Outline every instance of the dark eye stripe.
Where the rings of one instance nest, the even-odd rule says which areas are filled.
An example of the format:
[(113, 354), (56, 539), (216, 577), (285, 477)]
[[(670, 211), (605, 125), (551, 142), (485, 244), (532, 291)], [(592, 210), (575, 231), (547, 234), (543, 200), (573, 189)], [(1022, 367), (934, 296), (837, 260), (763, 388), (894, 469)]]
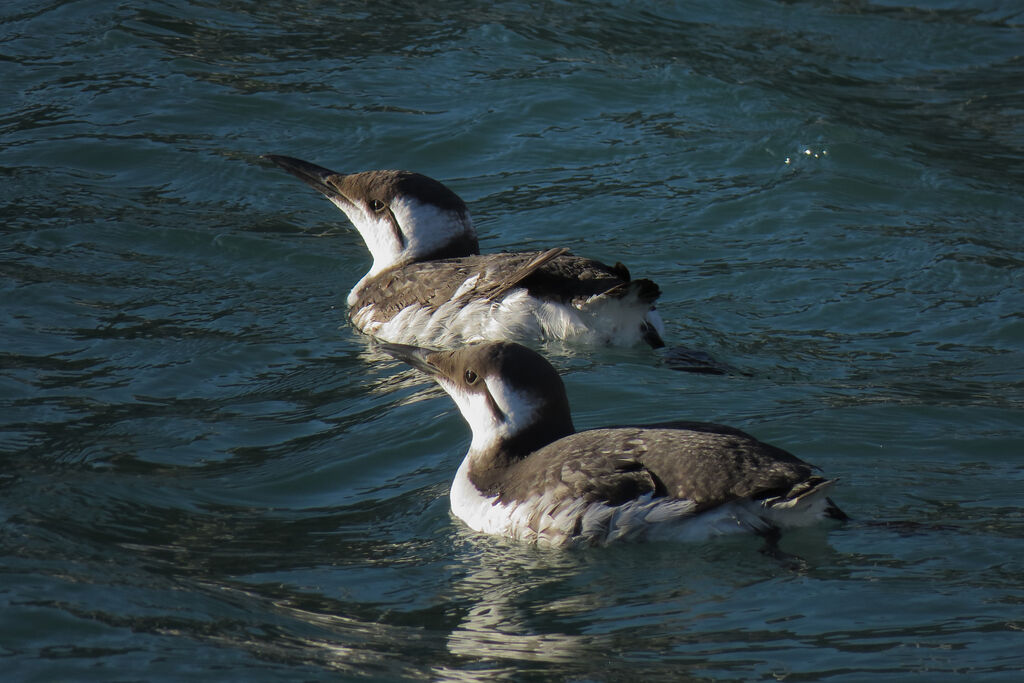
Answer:
[(407, 245), (407, 240), (399, 225), (394, 213), (385, 205), (383, 210), (387, 210), (387, 215), (392, 227), (394, 234), (400, 245), (404, 249)]

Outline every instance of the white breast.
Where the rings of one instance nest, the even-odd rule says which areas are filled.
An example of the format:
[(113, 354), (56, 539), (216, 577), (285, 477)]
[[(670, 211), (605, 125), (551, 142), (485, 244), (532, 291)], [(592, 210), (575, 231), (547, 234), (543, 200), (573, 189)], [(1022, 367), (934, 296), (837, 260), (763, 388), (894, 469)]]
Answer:
[(462, 463), (452, 484), (450, 499), (453, 513), (471, 528), (479, 532), (503, 536), (547, 546), (561, 546), (577, 543), (602, 545), (618, 541), (657, 540), (698, 541), (725, 534), (767, 529), (769, 525), (761, 515), (766, 511), (760, 504), (750, 501), (736, 501), (697, 515), (693, 514), (695, 504), (691, 500), (654, 497), (652, 493), (618, 506), (557, 498), (551, 493), (504, 504), (496, 497), (486, 497), (475, 488), (468, 478), (468, 456)]

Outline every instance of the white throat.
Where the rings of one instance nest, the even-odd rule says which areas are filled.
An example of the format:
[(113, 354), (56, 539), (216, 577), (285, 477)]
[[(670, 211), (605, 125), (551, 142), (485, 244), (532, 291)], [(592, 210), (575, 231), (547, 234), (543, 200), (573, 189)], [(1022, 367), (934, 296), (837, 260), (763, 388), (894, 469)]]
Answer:
[[(472, 430), (472, 440), (469, 451), (469, 459), (473, 459), (474, 454), (482, 454), (491, 451), (498, 443), (514, 436), (532, 423), (538, 412), (536, 404), (522, 393), (514, 390), (505, 383), (490, 377), (482, 378), (493, 401), (489, 400), (486, 392), (468, 392), (444, 382), (442, 386), (455, 402)], [(502, 412), (496, 413), (495, 407)]]
[(387, 210), (375, 212), (361, 202), (348, 202), (344, 200), (332, 200), (346, 215), (359, 232), (373, 258), (373, 264), (366, 277), (372, 277), (392, 267), (422, 260), (452, 243), (468, 237), (475, 239), (476, 233), (468, 213), (442, 209), (432, 203), (424, 203), (413, 197), (399, 196), (392, 200)]

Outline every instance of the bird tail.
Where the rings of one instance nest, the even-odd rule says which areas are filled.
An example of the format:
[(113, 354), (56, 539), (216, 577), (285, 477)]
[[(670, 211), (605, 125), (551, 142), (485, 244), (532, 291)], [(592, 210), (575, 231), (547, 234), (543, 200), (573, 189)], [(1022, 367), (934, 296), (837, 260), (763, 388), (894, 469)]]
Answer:
[(620, 283), (593, 297), (586, 303), (585, 307), (599, 305), (604, 301), (611, 299), (625, 299), (634, 297), (638, 302), (649, 305), (653, 304), (661, 295), (661, 291), (657, 284), (647, 278), (643, 278)]
[(803, 526), (815, 523), (823, 519), (847, 520), (848, 516), (827, 496), (828, 491), (837, 483), (839, 479), (825, 479), (819, 476), (813, 476), (798, 483), (786, 492), (782, 494), (766, 498), (761, 501), (771, 521), (781, 527), (792, 526)]

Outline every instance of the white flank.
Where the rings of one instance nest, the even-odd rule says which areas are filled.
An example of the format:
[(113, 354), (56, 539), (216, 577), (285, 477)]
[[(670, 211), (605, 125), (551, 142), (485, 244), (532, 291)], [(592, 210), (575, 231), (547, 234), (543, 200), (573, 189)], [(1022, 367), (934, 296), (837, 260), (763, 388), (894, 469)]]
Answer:
[[(615, 542), (649, 540), (699, 541), (727, 534), (766, 530), (770, 525), (764, 507), (752, 501), (737, 501), (694, 515), (694, 501), (646, 495), (618, 506), (557, 498), (552, 494), (540, 495), (521, 501), (502, 503), (495, 497), (485, 497), (473, 486), (468, 477), (469, 457), (463, 460), (449, 492), (452, 512), (475, 531), (502, 536), (546, 546), (561, 546), (577, 544), (603, 545)], [(803, 517), (800, 526), (819, 520)]]
[(756, 501), (739, 500), (696, 514), (694, 501), (646, 495), (618, 506), (557, 498), (553, 491), (520, 501), (501, 503), (497, 497), (486, 497), (474, 487), (468, 476), (471, 455), (466, 455), (456, 474), (450, 492), (451, 511), (472, 529), (479, 532), (508, 537), (545, 546), (560, 546), (580, 544), (601, 545), (625, 541), (657, 540), (694, 542), (734, 533), (764, 532), (773, 526), (785, 528), (814, 525), (823, 519), (826, 503), (824, 491), (816, 492), (795, 508), (780, 506), (767, 507)]
[[(646, 321), (663, 335), (664, 326), (659, 315), (636, 301), (612, 299), (604, 300), (585, 310), (533, 297), (524, 288), (514, 289), (498, 302), (471, 298), (468, 303), (458, 302), (458, 293), (471, 289), (475, 283), (476, 275), (461, 285), (452, 300), (433, 311), (421, 306), (409, 306), (387, 322), (375, 321), (376, 311), (372, 306), (353, 311), (352, 323), (363, 332), (394, 343), (434, 346), (451, 346), (482, 341), (513, 340), (568, 340), (599, 345), (631, 345), (642, 341), (641, 324)], [(353, 304), (365, 278), (349, 294), (349, 304)]]

